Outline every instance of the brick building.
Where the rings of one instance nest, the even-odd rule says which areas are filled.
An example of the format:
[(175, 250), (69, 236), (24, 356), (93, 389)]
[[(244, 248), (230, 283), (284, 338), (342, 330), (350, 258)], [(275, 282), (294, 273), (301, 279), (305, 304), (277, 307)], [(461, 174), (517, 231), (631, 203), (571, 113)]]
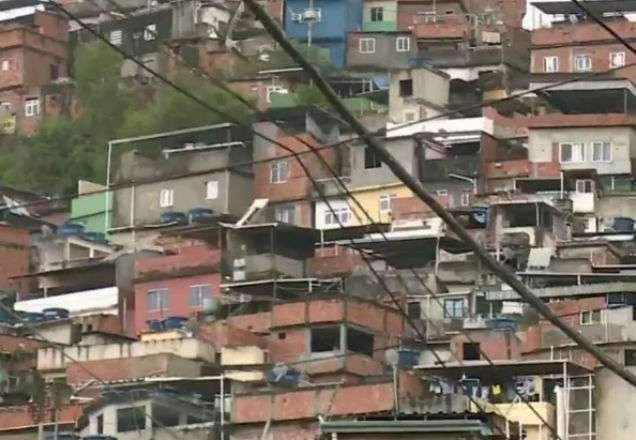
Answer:
[(203, 308), (205, 300), (220, 294), (220, 278), (219, 267), (221, 255), (219, 250), (203, 245), (179, 248), (176, 254), (139, 258), (135, 263), (135, 278), (134, 335), (146, 329), (148, 320), (161, 319), (173, 316), (190, 317)]
[(68, 85), (60, 81), (67, 76), (67, 39), (67, 20), (51, 12), (35, 10), (33, 14), (21, 17), (10, 22), (2, 23), (0, 27), (0, 104), (2, 111), (2, 133), (12, 134), (17, 131), (26, 134), (33, 134), (46, 116), (54, 116), (70, 111), (70, 101)]

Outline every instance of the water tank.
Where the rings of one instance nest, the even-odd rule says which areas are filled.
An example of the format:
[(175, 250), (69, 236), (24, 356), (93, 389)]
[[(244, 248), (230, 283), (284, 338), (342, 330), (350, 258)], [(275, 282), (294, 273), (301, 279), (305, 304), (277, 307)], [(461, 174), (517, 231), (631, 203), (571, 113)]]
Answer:
[(634, 230), (635, 220), (631, 218), (627, 217), (615, 217), (612, 228), (616, 231), (623, 232), (630, 232)]
[(298, 384), (301, 374), (301, 372), (287, 365), (283, 364), (278, 364), (271, 369), (267, 371), (266, 375), (266, 379), (269, 384), (278, 386), (287, 387), (294, 387)]
[(398, 366), (404, 368), (409, 369), (413, 368), (419, 364), (420, 352), (414, 350), (401, 348), (398, 352)]
[(181, 212), (169, 211), (161, 214), (160, 219), (161, 224), (169, 224), (186, 225), (188, 222), (187, 215)]
[(65, 236), (82, 235), (84, 232), (85, 226), (77, 223), (66, 222), (57, 229), (57, 234), (60, 235)]

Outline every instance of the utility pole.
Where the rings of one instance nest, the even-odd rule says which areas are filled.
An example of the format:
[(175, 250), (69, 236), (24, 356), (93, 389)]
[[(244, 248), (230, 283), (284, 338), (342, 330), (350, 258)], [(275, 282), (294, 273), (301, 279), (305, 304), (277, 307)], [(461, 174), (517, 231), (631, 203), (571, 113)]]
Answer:
[[(467, 230), (430, 194), (426, 191), (421, 182), (414, 178), (409, 172), (349, 111), (315, 66), (308, 62), (291, 43), (284, 33), (276, 23), (255, 0), (244, 0), (247, 6), (272, 37), (309, 76), (328, 101), (350, 127), (380, 158), (389, 168), (414, 194), (437, 214), (458, 237), (479, 259), (490, 271), (507, 284), (524, 300), (583, 349), (590, 354), (603, 365), (632, 385), (636, 387), (636, 375), (622, 366), (602, 350), (563, 321), (510, 270), (499, 262), (469, 234)], [(578, 0), (571, 0), (578, 4)]]

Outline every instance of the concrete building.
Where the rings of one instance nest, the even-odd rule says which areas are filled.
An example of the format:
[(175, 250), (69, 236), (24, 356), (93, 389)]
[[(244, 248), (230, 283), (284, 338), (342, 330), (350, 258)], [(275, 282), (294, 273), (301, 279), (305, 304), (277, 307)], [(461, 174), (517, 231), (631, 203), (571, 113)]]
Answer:
[[(119, 158), (118, 162), (112, 164), (108, 186), (135, 183), (115, 190), (108, 194), (108, 198), (112, 197), (113, 208), (108, 230), (115, 242), (139, 247), (150, 246), (153, 238), (157, 237), (156, 230), (158, 226), (188, 223), (187, 213), (194, 208), (210, 209), (215, 217), (227, 215), (236, 218), (243, 214), (252, 201), (252, 171), (249, 163), (252, 159), (251, 145), (233, 124), (220, 124), (212, 126), (201, 127), (173, 133), (163, 133), (140, 138), (111, 141), (111, 152)], [(160, 151), (153, 151), (152, 140), (165, 139)]]
[(413, 65), (417, 50), (411, 32), (407, 31), (366, 31), (364, 32), (350, 32), (347, 37), (347, 67), (351, 69), (371, 71), (388, 71), (396, 69), (407, 69)]
[(449, 94), (449, 77), (439, 71), (426, 68), (415, 68), (391, 72), (390, 78), (389, 103), (390, 124), (397, 125), (416, 121), (438, 115), (443, 112), (448, 104)]

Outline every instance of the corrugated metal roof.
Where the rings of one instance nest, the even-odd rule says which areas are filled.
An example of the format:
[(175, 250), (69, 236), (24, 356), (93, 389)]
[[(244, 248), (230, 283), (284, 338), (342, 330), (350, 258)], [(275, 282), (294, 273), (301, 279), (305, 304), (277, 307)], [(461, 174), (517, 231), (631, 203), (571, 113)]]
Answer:
[(105, 288), (95, 289), (35, 299), (16, 302), (14, 306), (16, 311), (35, 313), (41, 313), (44, 309), (56, 307), (67, 309), (72, 316), (84, 314), (88, 312), (95, 313), (109, 313), (116, 314), (118, 302), (118, 287), (107, 287)]

